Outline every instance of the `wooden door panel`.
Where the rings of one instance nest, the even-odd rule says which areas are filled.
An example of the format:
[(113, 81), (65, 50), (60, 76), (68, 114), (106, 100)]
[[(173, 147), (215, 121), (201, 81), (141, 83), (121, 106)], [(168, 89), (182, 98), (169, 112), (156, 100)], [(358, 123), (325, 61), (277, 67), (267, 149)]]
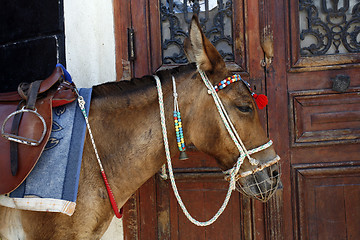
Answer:
[[(186, 218), (173, 194), (170, 194), (170, 209), (171, 235), (171, 239), (226, 239), (241, 239), (240, 224), (240, 203), (239, 194), (235, 192), (234, 193), (225, 211), (213, 225), (206, 227), (198, 227), (193, 224)], [(227, 193), (228, 183), (221, 179), (207, 180), (191, 180), (193, 181), (185, 179), (177, 181), (179, 192), (190, 214), (196, 219), (200, 221), (206, 221), (213, 217), (221, 206), (222, 203)]]
[(350, 84), (349, 88), (358, 87), (360, 84), (360, 78), (358, 77), (360, 70), (359, 65), (357, 65), (353, 68), (348, 65), (347, 67), (343, 67), (340, 71), (340, 69), (328, 71), (311, 71), (299, 73), (293, 73), (289, 74), (287, 79), (288, 85), (288, 90), (291, 91), (312, 90), (315, 89), (331, 89), (333, 84), (333, 79), (338, 75), (345, 75), (350, 77)]
[(299, 239), (360, 239), (360, 205), (358, 204), (360, 200), (360, 165), (355, 166), (351, 165), (336, 166), (324, 164), (320, 166), (308, 165), (298, 165), (294, 166), (294, 182), (296, 182), (296, 208), (298, 226), (296, 230)]
[(360, 92), (356, 89), (352, 89), (350, 92), (341, 94), (332, 91), (326, 90), (290, 92), (290, 101), (291, 141), (292, 147), (307, 146), (314, 146), (338, 143), (350, 143), (359, 142), (360, 136)]
[(291, 164), (319, 163), (323, 162), (327, 163), (346, 162), (355, 162), (360, 161), (360, 157), (359, 150), (360, 148), (358, 144), (340, 144), (336, 145), (332, 145), (316, 147), (317, 148), (311, 147), (300, 147), (292, 149), (291, 154)]

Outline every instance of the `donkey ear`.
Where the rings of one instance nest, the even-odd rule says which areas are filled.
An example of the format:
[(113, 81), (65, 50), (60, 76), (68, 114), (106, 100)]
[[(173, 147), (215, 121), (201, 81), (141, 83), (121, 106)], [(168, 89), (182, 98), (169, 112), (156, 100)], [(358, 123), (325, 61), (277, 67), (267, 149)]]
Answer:
[(190, 26), (189, 40), (185, 40), (184, 44), (185, 46), (185, 51), (190, 61), (196, 62), (197, 66), (204, 71), (214, 72), (218, 69), (225, 69), (225, 63), (219, 53), (216, 49), (206, 37), (201, 29), (199, 21), (196, 15), (194, 15)]
[(196, 60), (192, 47), (191, 42), (189, 38), (185, 38), (184, 41), (184, 50), (187, 58), (190, 63), (192, 63), (196, 62)]

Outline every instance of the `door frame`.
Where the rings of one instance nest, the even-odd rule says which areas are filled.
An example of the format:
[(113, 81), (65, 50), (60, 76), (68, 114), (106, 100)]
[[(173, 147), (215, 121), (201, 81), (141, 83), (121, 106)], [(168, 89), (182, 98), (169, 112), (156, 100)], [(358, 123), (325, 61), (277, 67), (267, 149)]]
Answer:
[[(288, 139), (277, 132), (289, 124), (284, 117), (273, 121), (271, 116), (276, 116), (275, 108), (282, 107), (281, 111), (287, 112), (287, 107), (281, 104), (288, 99), (282, 96), (283, 90), (282, 86), (286, 86), (286, 78), (283, 82), (275, 83), (270, 80), (278, 77), (278, 71), (274, 71), (275, 67), (283, 67), (275, 58), (271, 68), (265, 70), (261, 64), (264, 60), (264, 53), (260, 45), (262, 28), (266, 27), (264, 21), (275, 12), (280, 16), (273, 6), (277, 4), (270, 4), (268, 0), (253, 1), (245, 1), (241, 4), (235, 5), (240, 11), (245, 21), (243, 26), (248, 36), (242, 35), (234, 41), (238, 49), (243, 47), (246, 64), (246, 71), (242, 73), (243, 77), (254, 85), (258, 92), (266, 92), (270, 100), (267, 110), (261, 113), (261, 121), (268, 131), (270, 138), (274, 140), (276, 150), (283, 160), (281, 162), (283, 171), (287, 171), (285, 159), (288, 159)], [(161, 65), (161, 44), (160, 21), (158, 17), (150, 21), (149, 16), (158, 14), (158, 2), (150, 4), (150, 0), (115, 0), (114, 5), (117, 80), (124, 79), (129, 66), (131, 66), (131, 76), (141, 76), (155, 72)], [(161, 236), (157, 236), (157, 227), (146, 227), (150, 226), (157, 226), (157, 209), (162, 207), (156, 205), (157, 190), (162, 183), (156, 175), (146, 182), (128, 201), (124, 208), (124, 239), (140, 239), (144, 237), (154, 239)], [(264, 204), (241, 196), (241, 202), (243, 210), (242, 239), (283, 239), (282, 213), (283, 209), (283, 192), (281, 188), (268, 203)], [(129, 45), (127, 34), (128, 28), (133, 28), (135, 32), (135, 46), (141, 45), (147, 50), (141, 51), (135, 47), (136, 54), (136, 64), (130, 61), (127, 49)], [(132, 19), (131, 12), (135, 9), (140, 10), (136, 16), (137, 22)], [(152, 201), (144, 201), (141, 196), (146, 196)], [(270, 13), (266, 8), (268, 4), (272, 7)], [(237, 28), (241, 28), (240, 23), (236, 22)], [(273, 46), (279, 48), (279, 43)], [(277, 3), (282, 1), (276, 0)]]

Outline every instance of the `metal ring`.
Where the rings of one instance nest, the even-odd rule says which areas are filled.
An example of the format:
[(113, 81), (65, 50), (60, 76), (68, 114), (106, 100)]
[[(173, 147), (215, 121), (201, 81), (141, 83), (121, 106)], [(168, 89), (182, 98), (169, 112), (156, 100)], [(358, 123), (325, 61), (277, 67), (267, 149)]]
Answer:
[[(32, 146), (37, 146), (41, 143), (45, 136), (47, 128), (46, 127), (46, 123), (43, 117), (38, 113), (36, 108), (33, 110), (29, 109), (25, 109), (25, 107), (23, 107), (23, 108), (12, 113), (7, 116), (2, 125), (1, 132), (2, 135), (5, 139), (19, 143)], [(5, 126), (8, 120), (12, 117), (20, 113), (26, 113), (24, 112), (32, 113), (36, 115), (41, 121), (43, 125), (43, 131), (41, 136), (39, 140), (32, 139), (16, 135), (9, 133), (5, 133)]]

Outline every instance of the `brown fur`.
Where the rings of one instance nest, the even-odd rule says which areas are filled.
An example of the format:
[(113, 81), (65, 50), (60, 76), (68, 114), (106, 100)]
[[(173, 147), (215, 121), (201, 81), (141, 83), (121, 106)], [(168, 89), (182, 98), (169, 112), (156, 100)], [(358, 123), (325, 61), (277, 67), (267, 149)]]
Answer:
[[(118, 205), (122, 206), (127, 200), (143, 183), (157, 172), (165, 161), (165, 156), (160, 122), (158, 98), (154, 80), (151, 76), (126, 82), (108, 83), (94, 87), (89, 118), (98, 150)], [(107, 229), (113, 216), (110, 204), (89, 137), (87, 137), (85, 142), (76, 210), (72, 217), (57, 213), (51, 213), (24, 211), (0, 207), (0, 233), (5, 234), (12, 226), (8, 223), (12, 219), (19, 217), (27, 239), (99, 239)], [(231, 140), (221, 121), (212, 98), (209, 94), (193, 64), (185, 67), (158, 73), (162, 81), (170, 147), (173, 154), (177, 152), (175, 136), (172, 121), (173, 102), (171, 76), (175, 75), (179, 97), (179, 104), (183, 120), (185, 140), (187, 144), (193, 143), (198, 149), (215, 157), (223, 170), (228, 169), (232, 167), (238, 156), (238, 151)], [(252, 148), (264, 144), (268, 140), (260, 125), (255, 104), (246, 87), (241, 83), (235, 83), (218, 93), (247, 148)], [(190, 37), (191, 45), (186, 49), (196, 56), (196, 64), (206, 71), (211, 81), (218, 82), (231, 74), (225, 69), (225, 65), (219, 54), (201, 32), (196, 18), (192, 23)], [(270, 148), (253, 156), (262, 162), (273, 158), (275, 154), (274, 149)], [(245, 106), (251, 108), (251, 112), (240, 112), (238, 106)], [(246, 170), (252, 168), (249, 164), (245, 163), (242, 168)], [(6, 235), (0, 235), (5, 239)]]

